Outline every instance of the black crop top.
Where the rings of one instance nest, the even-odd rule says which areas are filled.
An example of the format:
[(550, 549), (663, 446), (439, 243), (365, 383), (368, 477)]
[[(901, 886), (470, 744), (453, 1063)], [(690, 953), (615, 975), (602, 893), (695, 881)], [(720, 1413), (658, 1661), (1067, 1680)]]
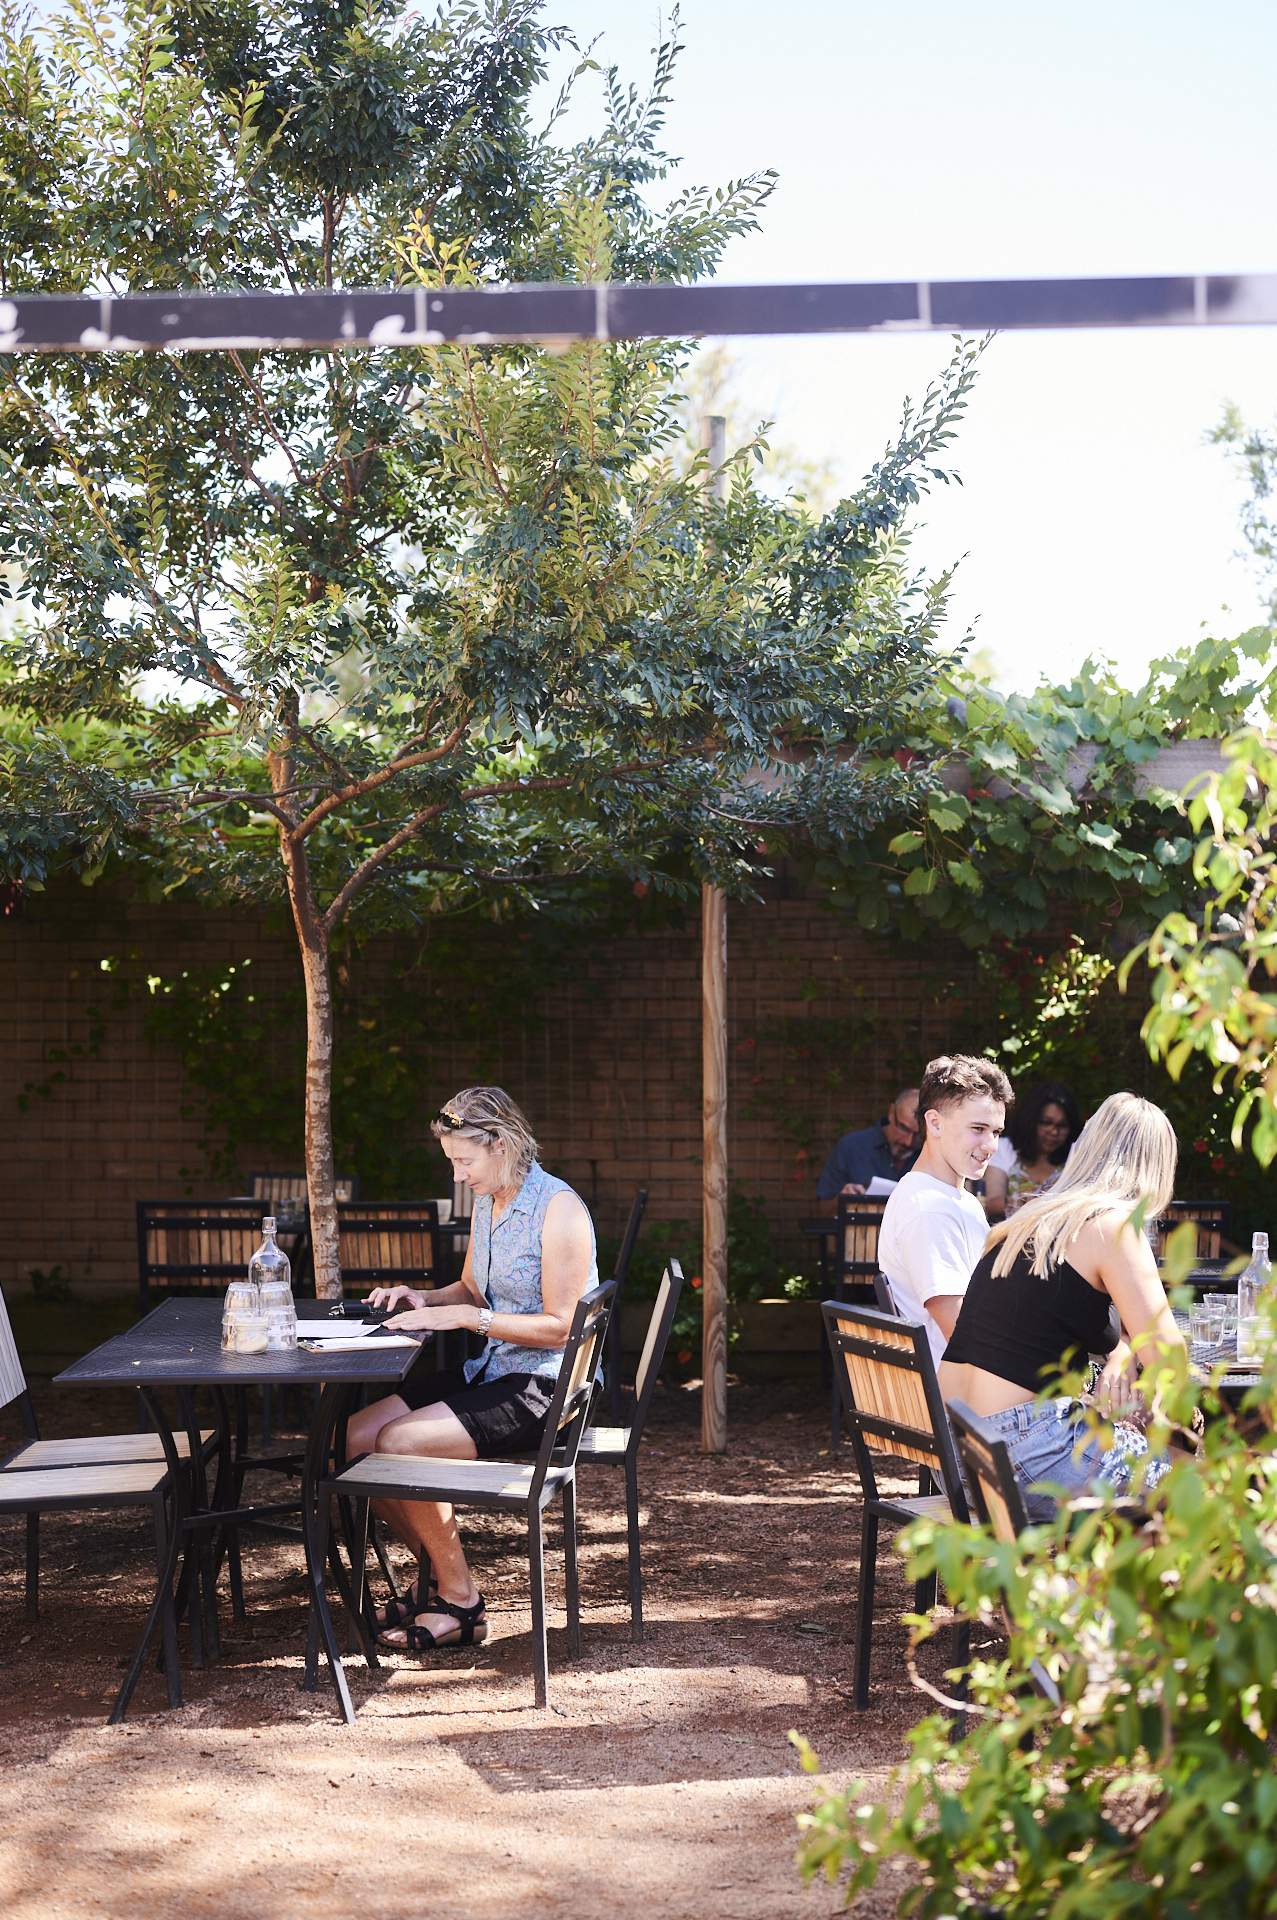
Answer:
[(1108, 1295), (1091, 1286), (1071, 1264), (1062, 1262), (1041, 1279), (1031, 1273), (1030, 1256), (1022, 1251), (1007, 1274), (996, 1278), (991, 1271), (1000, 1247), (983, 1254), (974, 1268), (944, 1360), (976, 1365), (1035, 1394), (1063, 1364), (1075, 1364), (1090, 1353), (1109, 1353), (1116, 1343)]

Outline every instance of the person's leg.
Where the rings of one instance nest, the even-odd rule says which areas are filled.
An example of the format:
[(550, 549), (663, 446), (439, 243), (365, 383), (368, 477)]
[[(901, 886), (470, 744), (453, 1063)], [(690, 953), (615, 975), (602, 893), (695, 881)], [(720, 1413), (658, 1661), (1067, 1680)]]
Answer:
[[(403, 1398), (396, 1394), (384, 1397), (359, 1410), (348, 1422), (347, 1445), (349, 1457), (354, 1458), (377, 1450), (379, 1436), (384, 1429), (410, 1415), (413, 1410)], [(420, 1544), (410, 1523), (405, 1503), (389, 1500), (373, 1500), (370, 1504), (374, 1515), (381, 1520), (393, 1535), (417, 1554)], [(392, 1598), (376, 1619), (382, 1629), (400, 1624), (405, 1617), (411, 1618), (421, 1598), (414, 1582), (409, 1590), (408, 1602), (401, 1603)]]
[[(424, 1501), (393, 1503), (401, 1538), (430, 1561), (438, 1596), (463, 1608), (474, 1608), (481, 1598), (463, 1550), (454, 1510), (448, 1503)], [(407, 1413), (401, 1418), (382, 1426), (378, 1435), (378, 1452), (460, 1459), (478, 1458), (474, 1440), (449, 1407), (441, 1402)], [(417, 1615), (414, 1624), (439, 1639), (457, 1635), (458, 1621), (450, 1614), (426, 1610)], [(381, 1636), (388, 1645), (407, 1645), (407, 1633), (394, 1627)]]

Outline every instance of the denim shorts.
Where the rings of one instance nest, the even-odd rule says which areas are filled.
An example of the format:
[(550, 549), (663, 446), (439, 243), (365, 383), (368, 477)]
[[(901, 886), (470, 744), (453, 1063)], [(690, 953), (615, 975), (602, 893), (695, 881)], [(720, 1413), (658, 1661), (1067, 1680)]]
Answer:
[[(1087, 1415), (1079, 1400), (1066, 1396), (1050, 1400), (1025, 1403), (985, 1417), (984, 1424), (1006, 1442), (1017, 1480), (1024, 1491), (1030, 1521), (1047, 1521), (1054, 1515), (1057, 1500), (1038, 1483), (1047, 1483), (1064, 1489), (1066, 1497), (1087, 1492), (1122, 1494), (1129, 1492), (1133, 1465), (1148, 1456), (1148, 1440), (1139, 1428), (1124, 1422), (1114, 1423), (1112, 1444), (1105, 1448), (1094, 1433), (1087, 1436)], [(1150, 1461), (1142, 1484), (1150, 1486), (1162, 1477), (1171, 1462), (1163, 1455)]]

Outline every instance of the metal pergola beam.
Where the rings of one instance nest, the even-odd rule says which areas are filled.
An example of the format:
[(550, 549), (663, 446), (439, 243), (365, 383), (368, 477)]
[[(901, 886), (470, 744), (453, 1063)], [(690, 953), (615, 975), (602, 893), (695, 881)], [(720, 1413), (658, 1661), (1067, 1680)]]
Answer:
[(1051, 328), (1106, 328), (1277, 324), (1277, 273), (1237, 275), (842, 283), (799, 285), (538, 285), (355, 292), (242, 292), (111, 295), (19, 294), (0, 299), (0, 353), (173, 349), (196, 350), (409, 346), (451, 342), (560, 343), (657, 337), (784, 335), (910, 331), (975, 332)]

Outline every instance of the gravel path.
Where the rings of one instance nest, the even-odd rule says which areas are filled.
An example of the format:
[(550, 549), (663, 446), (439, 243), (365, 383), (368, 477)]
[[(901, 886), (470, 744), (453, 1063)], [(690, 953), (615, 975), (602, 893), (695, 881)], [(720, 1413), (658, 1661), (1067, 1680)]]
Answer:
[[(906, 1584), (888, 1557), (880, 1570), (873, 1708), (861, 1717), (851, 1710), (852, 1621), (860, 1502), (849, 1453), (830, 1459), (825, 1408), (814, 1387), (735, 1388), (729, 1454), (712, 1460), (699, 1454), (695, 1394), (660, 1393), (642, 1468), (649, 1631), (642, 1647), (629, 1643), (620, 1475), (582, 1470), (583, 1661), (566, 1665), (556, 1527), (551, 1532), (551, 1708), (532, 1708), (525, 1568), (515, 1527), (496, 1518), (466, 1524), (492, 1624), (488, 1644), (428, 1661), (388, 1656), (379, 1675), (348, 1663), (360, 1720), (344, 1729), (328, 1691), (300, 1691), (304, 1622), (298, 1550), (286, 1541), (247, 1549), (248, 1626), (224, 1625), (224, 1660), (206, 1673), (184, 1664), (185, 1708), (167, 1712), (159, 1675), (145, 1677), (123, 1729), (101, 1724), (140, 1619), (145, 1569), (141, 1522), (53, 1515), (44, 1521), (44, 1613), (33, 1627), (22, 1616), (20, 1522), (0, 1526), (0, 1908), (10, 1920), (71, 1916), (301, 1920), (518, 1920), (600, 1915), (612, 1920), (826, 1916), (843, 1910), (833, 1889), (802, 1887), (794, 1870), (795, 1815), (812, 1797), (785, 1736), (795, 1726), (811, 1738), (830, 1776), (879, 1793), (908, 1726), (927, 1708), (904, 1673)], [(132, 1426), (123, 1402), (43, 1393), (44, 1427)], [(855, 1910), (867, 1919), (894, 1912), (896, 1877)], [(937, 1679), (948, 1649), (929, 1655)]]

